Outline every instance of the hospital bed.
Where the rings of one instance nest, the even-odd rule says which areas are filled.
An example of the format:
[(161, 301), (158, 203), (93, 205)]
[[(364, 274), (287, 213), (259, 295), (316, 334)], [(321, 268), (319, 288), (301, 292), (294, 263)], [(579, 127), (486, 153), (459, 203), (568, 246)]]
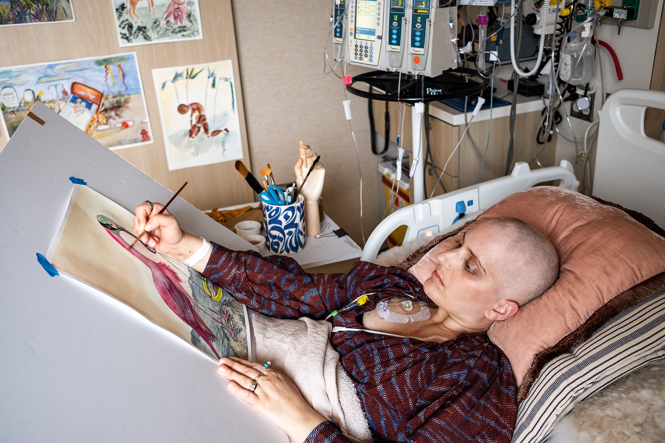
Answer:
[[(609, 97), (600, 113), (598, 145), (593, 192), (597, 197), (637, 210), (652, 218), (660, 227), (665, 227), (665, 207), (662, 203), (662, 193), (665, 189), (663, 174), (665, 170), (665, 145), (646, 136), (644, 130), (644, 119), (647, 107), (665, 109), (665, 92), (634, 90), (621, 90)], [(400, 209), (382, 221), (368, 239), (361, 260), (386, 263), (376, 259), (379, 250), (390, 233), (402, 226), (407, 226), (403, 247), (407, 250), (402, 256), (424, 244), (422, 237), (434, 237), (453, 231), (507, 196), (545, 182), (576, 192), (579, 186), (570, 163), (563, 160), (560, 166), (531, 170), (527, 163), (517, 163), (511, 175), (455, 191)], [(520, 405), (520, 415), (513, 441), (545, 441), (554, 428), (555, 437), (559, 428), (555, 427), (578, 402), (592, 396), (581, 389), (571, 394), (574, 400), (565, 405), (541, 405), (542, 410), (523, 411), (525, 405), (529, 405), (529, 396)], [(649, 355), (649, 363), (665, 358), (665, 346), (661, 339), (656, 357)], [(539, 421), (544, 429), (523, 431), (531, 421)], [(654, 323), (663, 329), (664, 317)], [(638, 311), (643, 302), (630, 308)], [(592, 338), (575, 349), (583, 348), (585, 343), (593, 343)], [(625, 314), (631, 310), (627, 309), (611, 321)], [(465, 210), (464, 216), (460, 217), (461, 210)]]

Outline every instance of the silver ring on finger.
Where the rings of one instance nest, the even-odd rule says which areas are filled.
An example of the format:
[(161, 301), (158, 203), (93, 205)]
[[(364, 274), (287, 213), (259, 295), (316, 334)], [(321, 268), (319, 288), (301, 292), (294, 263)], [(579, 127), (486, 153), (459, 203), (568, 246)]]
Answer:
[(271, 365), (271, 361), (267, 361), (262, 367), (259, 371), (257, 375), (254, 379), (255, 380), (256, 380), (262, 375), (264, 370), (266, 369)]
[(253, 394), (258, 386), (258, 384), (255, 378), (250, 384), (248, 388)]
[(154, 206), (153, 202), (147, 200), (143, 202), (143, 204), (147, 204), (150, 208), (150, 214), (152, 214), (154, 207)]

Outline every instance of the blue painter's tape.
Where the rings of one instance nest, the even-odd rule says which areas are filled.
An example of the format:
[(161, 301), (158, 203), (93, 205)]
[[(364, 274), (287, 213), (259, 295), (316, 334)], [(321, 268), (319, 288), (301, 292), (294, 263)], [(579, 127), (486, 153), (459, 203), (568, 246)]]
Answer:
[(46, 271), (51, 277), (58, 276), (59, 274), (58, 272), (43, 255), (42, 255), (38, 253), (36, 254), (38, 261)]
[(72, 183), (82, 185), (87, 185), (87, 184), (84, 180), (71, 176), (70, 175), (69, 179)]

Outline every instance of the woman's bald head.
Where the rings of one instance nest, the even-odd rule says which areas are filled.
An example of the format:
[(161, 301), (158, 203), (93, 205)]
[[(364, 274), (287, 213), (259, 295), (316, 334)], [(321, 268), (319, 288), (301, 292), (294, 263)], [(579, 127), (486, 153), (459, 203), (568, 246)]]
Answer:
[(506, 298), (516, 302), (521, 306), (540, 296), (556, 281), (559, 271), (559, 264), (558, 255), (553, 245), (542, 233), (523, 221), (510, 217), (497, 217), (487, 219), (481, 222), (491, 224), (497, 231), (497, 235), (501, 235), (507, 241), (506, 260), (503, 267), (505, 276), (503, 287), (499, 289), (502, 298)]

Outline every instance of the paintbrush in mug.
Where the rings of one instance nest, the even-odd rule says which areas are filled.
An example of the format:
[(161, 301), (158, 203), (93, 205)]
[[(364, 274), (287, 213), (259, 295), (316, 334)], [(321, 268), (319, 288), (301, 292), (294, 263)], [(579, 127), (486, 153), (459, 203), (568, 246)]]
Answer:
[(245, 166), (242, 161), (238, 160), (235, 164), (235, 167), (238, 171), (245, 179), (252, 189), (259, 195), (263, 190), (262, 186), (259, 182), (248, 170)]
[[(184, 188), (188, 183), (189, 182), (185, 182), (181, 187), (171, 198), (162, 208), (157, 214), (162, 214), (179, 194)], [(146, 229), (144, 228), (142, 232), (139, 234), (131, 245), (129, 249), (131, 250), (134, 246), (145, 233)], [(148, 222), (152, 214), (149, 214), (146, 221), (146, 226)]]
[(314, 169), (314, 168), (318, 163), (321, 157), (322, 156), (317, 156), (317, 157), (312, 164), (308, 172), (303, 181), (296, 192), (296, 198), (297, 196), (297, 195), (303, 187), (308, 178)]
[(260, 172), (265, 179), (269, 187), (271, 185), (275, 186), (274, 179), (272, 174), (272, 170), (268, 167), (261, 170)]

